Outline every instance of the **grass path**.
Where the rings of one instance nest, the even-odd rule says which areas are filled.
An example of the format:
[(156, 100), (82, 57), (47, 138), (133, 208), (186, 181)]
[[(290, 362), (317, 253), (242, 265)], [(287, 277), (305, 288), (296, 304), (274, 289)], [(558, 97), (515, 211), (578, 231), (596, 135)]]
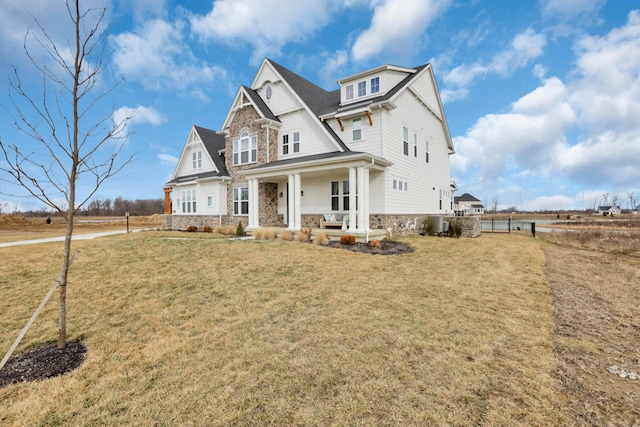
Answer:
[[(75, 243), (82, 251), (72, 269), (68, 294), (68, 335), (82, 339), (88, 348), (87, 360), (79, 369), (67, 375), (38, 383), (13, 385), (0, 390), (0, 424), (5, 425), (354, 425), (563, 425), (551, 374), (554, 369), (552, 323), (548, 288), (543, 274), (544, 256), (537, 241), (523, 236), (484, 235), (479, 239), (404, 238), (417, 252), (395, 257), (372, 256), (293, 242), (271, 241), (233, 241), (206, 234), (178, 234), (151, 231)], [(59, 247), (54, 243), (34, 247), (0, 248), (0, 299), (4, 309), (0, 317), (0, 350), (9, 346), (58, 272)], [(57, 307), (51, 302), (17, 350), (24, 350), (56, 339)]]

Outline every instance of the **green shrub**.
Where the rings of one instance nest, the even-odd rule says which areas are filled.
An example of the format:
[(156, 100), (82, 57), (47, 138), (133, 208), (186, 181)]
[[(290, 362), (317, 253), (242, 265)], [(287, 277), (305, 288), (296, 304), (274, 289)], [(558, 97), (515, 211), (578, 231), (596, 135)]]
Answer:
[(237, 227), (236, 230), (236, 236), (245, 236), (246, 233), (245, 232), (243, 227), (242, 222), (239, 222)]
[(426, 217), (423, 221), (423, 229), (426, 234), (427, 235), (432, 236), (436, 234), (435, 230), (436, 226), (435, 221), (428, 217)]

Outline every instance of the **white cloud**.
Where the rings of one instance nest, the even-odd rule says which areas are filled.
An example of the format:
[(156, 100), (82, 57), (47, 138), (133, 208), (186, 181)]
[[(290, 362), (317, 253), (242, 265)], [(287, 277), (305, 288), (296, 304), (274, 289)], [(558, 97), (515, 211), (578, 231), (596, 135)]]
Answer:
[(211, 66), (194, 58), (184, 36), (184, 23), (180, 21), (173, 23), (158, 19), (147, 22), (135, 32), (126, 32), (110, 37), (116, 48), (113, 58), (114, 63), (118, 71), (128, 79), (142, 82), (146, 87), (158, 90), (166, 88), (176, 88), (184, 90), (190, 87), (207, 84), (226, 77), (226, 72), (218, 66)]
[(158, 154), (157, 157), (161, 162), (162, 165), (165, 166), (175, 167), (177, 164), (179, 160), (177, 157), (167, 154)]
[(411, 1), (401, 0), (385, 0), (375, 7), (371, 25), (368, 29), (359, 35), (352, 48), (352, 57), (357, 61), (363, 60), (376, 55), (388, 49), (397, 50), (399, 46), (402, 50), (412, 49), (411, 44), (418, 40), (417, 35), (423, 33), (427, 26), (441, 13), (447, 8), (450, 2), (449, 0), (415, 0)]
[(525, 202), (524, 205), (524, 210), (527, 211), (562, 210), (570, 210), (575, 209), (578, 207), (574, 198), (563, 195), (554, 195), (550, 196), (541, 196)]
[(457, 154), (453, 156), (451, 165), (453, 174), (475, 174), (483, 184), (497, 182), (504, 174), (520, 169), (529, 175), (553, 180), (570, 178), (574, 182), (599, 186), (632, 187), (640, 181), (640, 143), (640, 80), (640, 12), (631, 12), (625, 25), (601, 36), (585, 36), (577, 42), (575, 68), (569, 74), (567, 84), (556, 77), (545, 78), (539, 87), (514, 102), (508, 112), (501, 114), (489, 114), (477, 120), (464, 135), (454, 138)]
[(264, 56), (279, 55), (281, 48), (289, 42), (301, 41), (328, 23), (338, 4), (333, 0), (304, 1), (294, 0), (219, 0), (214, 2), (212, 10), (204, 16), (196, 15), (191, 18), (191, 31), (204, 40), (221, 40), (227, 43), (244, 43), (252, 46), (254, 50), (251, 59), (252, 64), (257, 64)]
[(585, 13), (593, 13), (602, 7), (606, 2), (606, 0), (541, 0), (543, 15), (557, 17), (561, 19), (571, 19)]
[(149, 123), (155, 126), (159, 125), (165, 122), (164, 118), (158, 111), (153, 108), (141, 106), (135, 107), (130, 107), (124, 106), (114, 111), (114, 123), (120, 123), (129, 117), (128, 125)]
[(541, 33), (536, 33), (533, 29), (529, 28), (523, 32), (515, 36), (512, 41), (509, 48), (494, 55), (489, 63), (485, 64), (481, 61), (471, 64), (463, 64), (454, 68), (444, 75), (444, 81), (449, 85), (460, 87), (469, 85), (476, 77), (492, 72), (505, 76), (509, 75), (515, 70), (524, 67), (532, 61), (542, 55), (543, 50), (547, 43), (546, 37)]

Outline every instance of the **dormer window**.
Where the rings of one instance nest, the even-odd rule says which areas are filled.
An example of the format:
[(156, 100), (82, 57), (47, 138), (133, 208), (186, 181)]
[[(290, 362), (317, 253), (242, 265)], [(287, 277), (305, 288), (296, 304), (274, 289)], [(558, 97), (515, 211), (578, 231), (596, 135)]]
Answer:
[(361, 97), (366, 96), (366, 81), (363, 81), (358, 83), (358, 97)]
[(379, 77), (376, 77), (371, 79), (371, 94), (378, 93), (380, 90), (380, 84)]
[(345, 89), (345, 94), (346, 100), (350, 100), (353, 99), (354, 95), (354, 89), (353, 85), (347, 85)]

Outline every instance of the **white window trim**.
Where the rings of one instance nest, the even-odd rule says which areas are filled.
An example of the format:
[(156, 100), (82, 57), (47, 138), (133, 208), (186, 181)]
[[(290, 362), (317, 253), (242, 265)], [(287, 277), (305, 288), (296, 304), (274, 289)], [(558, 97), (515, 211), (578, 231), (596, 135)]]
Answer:
[[(234, 166), (238, 166), (255, 163), (257, 162), (257, 135), (251, 135), (247, 130), (241, 132), (239, 139), (233, 141), (233, 149), (232, 158)], [(242, 153), (247, 152), (247, 161), (242, 163)], [(246, 140), (247, 146), (247, 150), (242, 150), (242, 143)]]
[[(244, 187), (233, 187), (233, 216), (248, 216), (249, 212), (249, 191), (248, 186)], [(242, 213), (242, 206), (245, 202), (247, 206), (247, 213), (245, 214)], [(246, 190), (246, 199), (242, 199), (243, 190)]]
[[(362, 120), (361, 118), (357, 118), (352, 120), (352, 140), (353, 142), (362, 141)], [(358, 136), (356, 139), (356, 130), (358, 132)]]

